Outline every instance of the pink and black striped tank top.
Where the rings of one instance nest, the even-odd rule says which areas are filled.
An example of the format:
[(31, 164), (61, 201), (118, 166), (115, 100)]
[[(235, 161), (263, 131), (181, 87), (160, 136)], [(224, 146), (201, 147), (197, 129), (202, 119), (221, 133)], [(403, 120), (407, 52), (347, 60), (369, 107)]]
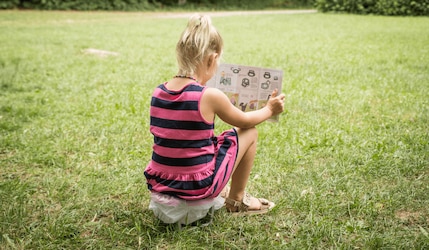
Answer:
[(146, 176), (149, 180), (149, 189), (159, 189), (152, 191), (168, 193), (175, 195), (185, 190), (196, 190), (207, 187), (213, 181), (210, 176), (213, 172), (215, 160), (215, 150), (214, 123), (205, 121), (199, 110), (200, 100), (205, 89), (206, 88), (196, 83), (192, 83), (185, 86), (182, 90), (174, 91), (167, 89), (166, 84), (159, 85), (154, 91), (151, 102), (150, 115), (150, 130), (154, 137), (154, 141), (152, 159), (148, 166)]
[(199, 109), (199, 102), (204, 90), (203, 86), (195, 84), (189, 84), (179, 91), (171, 91), (163, 84), (156, 89), (151, 101), (150, 118), (150, 130), (154, 137), (153, 159), (157, 162), (165, 165), (174, 166), (193, 166), (212, 161), (209, 156), (214, 154), (212, 143), (214, 124), (206, 122), (202, 116)]

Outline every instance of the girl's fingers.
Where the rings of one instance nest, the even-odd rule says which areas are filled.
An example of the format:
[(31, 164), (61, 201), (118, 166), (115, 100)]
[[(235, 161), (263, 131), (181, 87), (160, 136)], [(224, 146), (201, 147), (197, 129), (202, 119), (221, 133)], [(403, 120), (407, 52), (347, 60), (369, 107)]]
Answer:
[(278, 93), (278, 89), (277, 89), (273, 90), (273, 91), (271, 95), (272, 98), (275, 98), (276, 97)]

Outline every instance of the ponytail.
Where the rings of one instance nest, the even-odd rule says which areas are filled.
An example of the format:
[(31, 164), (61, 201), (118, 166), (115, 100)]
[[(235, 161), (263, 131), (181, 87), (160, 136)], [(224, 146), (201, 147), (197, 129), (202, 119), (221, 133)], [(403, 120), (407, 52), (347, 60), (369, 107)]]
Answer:
[(179, 69), (179, 74), (192, 76), (196, 72), (197, 66), (201, 64), (210, 53), (216, 53), (221, 54), (223, 47), (223, 40), (218, 32), (212, 24), (209, 16), (196, 14), (191, 16), (189, 20), (186, 28), (183, 32), (176, 46), (176, 53)]

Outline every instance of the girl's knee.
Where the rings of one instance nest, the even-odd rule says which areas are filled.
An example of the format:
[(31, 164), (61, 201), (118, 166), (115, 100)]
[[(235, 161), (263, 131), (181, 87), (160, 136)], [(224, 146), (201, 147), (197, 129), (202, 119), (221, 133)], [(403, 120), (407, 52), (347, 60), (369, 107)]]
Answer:
[(255, 141), (257, 140), (258, 136), (258, 131), (255, 126), (251, 128), (243, 129), (242, 128), (238, 128), (236, 129), (239, 137), (241, 136), (246, 137), (250, 139), (251, 138)]
[(255, 140), (258, 138), (258, 130), (254, 127), (252, 128), (250, 128), (249, 131), (252, 135), (253, 138), (254, 136)]

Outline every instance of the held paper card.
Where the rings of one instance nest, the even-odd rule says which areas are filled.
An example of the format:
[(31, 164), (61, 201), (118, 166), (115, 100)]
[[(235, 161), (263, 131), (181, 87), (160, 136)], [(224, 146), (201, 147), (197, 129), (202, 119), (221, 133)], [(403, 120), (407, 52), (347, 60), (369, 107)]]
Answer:
[[(217, 88), (223, 91), (228, 97), (233, 105), (245, 112), (260, 109), (265, 106), (273, 91), (273, 90), (278, 89), (278, 93), (281, 93), (283, 73), (282, 70), (264, 68), (231, 64), (221, 64), (218, 68), (217, 73), (205, 84), (208, 86)], [(269, 120), (274, 121), (278, 121), (278, 116), (274, 116)]]

